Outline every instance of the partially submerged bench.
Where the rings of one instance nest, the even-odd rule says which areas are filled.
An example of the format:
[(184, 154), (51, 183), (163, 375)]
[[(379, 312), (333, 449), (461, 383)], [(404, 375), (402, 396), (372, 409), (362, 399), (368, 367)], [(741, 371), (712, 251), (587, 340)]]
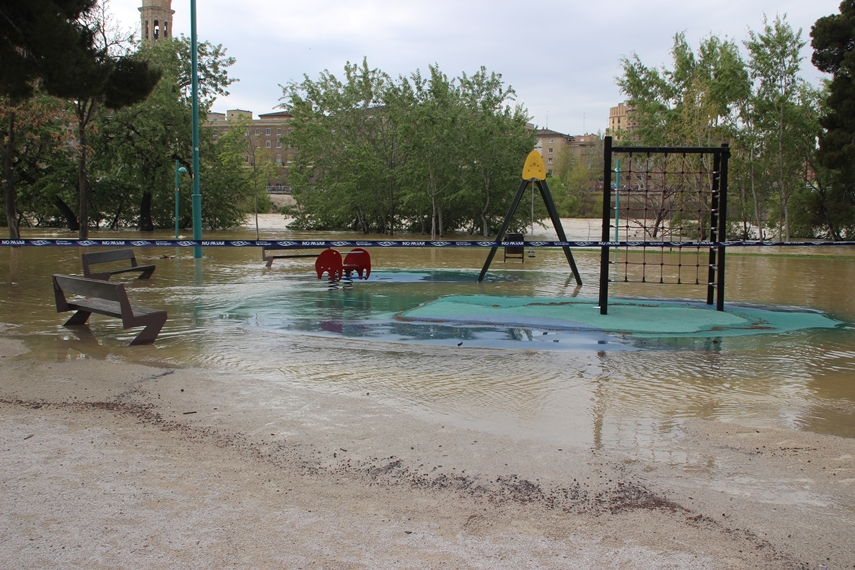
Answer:
[[(109, 280), (112, 275), (130, 272), (140, 272), (139, 279), (146, 279), (150, 277), (155, 269), (155, 265), (138, 265), (133, 249), (121, 249), (108, 251), (86, 253), (82, 254), (82, 261), (84, 276), (92, 279)], [(102, 263), (115, 262), (125, 260), (130, 260), (131, 266), (93, 272), (91, 266)]]
[[(316, 258), (320, 254), (316, 253), (307, 254), (305, 253), (290, 253), (294, 250), (274, 245), (268, 245), (266, 246), (262, 246), (262, 258), (266, 263), (267, 268), (272, 267), (273, 260), (280, 259), (307, 258)], [(271, 253), (277, 251), (284, 251), (287, 253)]]
[[(68, 327), (86, 324), (92, 312), (121, 319), (124, 328), (145, 327), (130, 344), (131, 346), (149, 344), (154, 342), (167, 319), (167, 311), (134, 306), (131, 305), (126, 293), (124, 285), (120, 283), (111, 283), (104, 280), (65, 275), (53, 274), (52, 279), (56, 302), (57, 312), (77, 311), (63, 325)], [(84, 298), (76, 298), (70, 301), (66, 298), (66, 294), (76, 295)]]

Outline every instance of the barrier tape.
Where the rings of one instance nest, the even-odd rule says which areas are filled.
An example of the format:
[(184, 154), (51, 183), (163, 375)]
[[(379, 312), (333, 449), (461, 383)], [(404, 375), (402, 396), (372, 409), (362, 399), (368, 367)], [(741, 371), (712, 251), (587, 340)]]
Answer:
[(394, 241), (372, 240), (161, 240), (80, 240), (58, 239), (22, 239), (18, 240), (2, 239), (0, 246), (24, 247), (29, 246), (112, 247), (264, 247), (270, 249), (302, 249), (344, 247), (378, 247), (385, 248), (402, 247), (406, 248), (467, 247), (487, 248), (498, 247), (538, 247), (543, 248), (566, 247), (580, 248), (613, 247), (700, 248), (723, 247), (781, 247), (804, 246), (855, 246), (855, 241), (809, 241), (787, 242), (751, 241), (700, 242), (593, 241), (508, 241), (504, 242), (484, 241)]

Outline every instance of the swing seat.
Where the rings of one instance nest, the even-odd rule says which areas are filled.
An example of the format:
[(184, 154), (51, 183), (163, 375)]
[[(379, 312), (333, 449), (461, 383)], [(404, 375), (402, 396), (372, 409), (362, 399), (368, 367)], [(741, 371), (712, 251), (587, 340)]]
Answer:
[[(504, 263), (510, 258), (513, 259), (520, 259), (522, 263), (524, 263), (525, 255), (525, 248), (521, 245), (512, 245), (508, 246), (504, 246)], [(519, 233), (507, 233), (503, 241), (508, 242), (522, 242), (524, 238), (523, 234)]]

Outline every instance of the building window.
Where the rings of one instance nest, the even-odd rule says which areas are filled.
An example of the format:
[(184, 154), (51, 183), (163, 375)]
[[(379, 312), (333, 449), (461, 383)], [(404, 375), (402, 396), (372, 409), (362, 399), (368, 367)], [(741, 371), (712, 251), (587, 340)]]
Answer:
[(282, 142), (278, 140), (277, 140), (276, 144), (276, 148), (282, 148)]
[(552, 144), (554, 143), (554, 139), (549, 139), (549, 143)]
[(267, 140), (266, 143), (266, 148), (271, 148), (271, 141)]
[(283, 134), (282, 133), (282, 129), (281, 128), (277, 128), (276, 130), (276, 134), (279, 135)]
[(270, 128), (266, 128), (265, 131), (265, 135), (269, 135), (271, 134), (271, 130)]
[(548, 151), (549, 154), (552, 154), (553, 152), (553, 148), (549, 148)]
[(551, 158), (552, 157), (548, 158), (548, 164), (552, 164), (553, 163), (553, 159)]
[(281, 154), (277, 154), (276, 157), (276, 163), (281, 165), (282, 163), (282, 156)]
[(255, 135), (260, 135), (260, 130), (261, 129), (257, 128), (255, 130)]

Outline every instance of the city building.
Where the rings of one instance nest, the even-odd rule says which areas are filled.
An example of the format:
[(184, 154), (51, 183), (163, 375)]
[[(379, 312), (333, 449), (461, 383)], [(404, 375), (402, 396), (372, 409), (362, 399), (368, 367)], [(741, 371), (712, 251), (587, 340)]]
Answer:
[(215, 136), (219, 136), (226, 131), (241, 126), (244, 130), (244, 136), (247, 142), (247, 150), (243, 157), (248, 166), (252, 166), (254, 160), (270, 160), (282, 166), (282, 174), (277, 178), (268, 182), (268, 192), (272, 194), (290, 193), (290, 189), (287, 184), (287, 170), (293, 156), (294, 151), (282, 142), (282, 138), (289, 130), (288, 123), (293, 116), (283, 111), (261, 114), (255, 119), (251, 110), (233, 109), (224, 113), (214, 112), (208, 112), (206, 127), (214, 130)]
[(630, 133), (638, 128), (639, 124), (633, 117), (633, 107), (628, 107), (625, 103), (621, 103), (614, 107), (610, 108), (607, 134), (614, 136), (619, 136), (621, 132)]
[(540, 153), (544, 160), (548, 175), (552, 174), (553, 166), (558, 164), (559, 158), (568, 154), (572, 155), (574, 161), (582, 160), (586, 157), (596, 157), (596, 147), (599, 143), (599, 137), (590, 134), (580, 135), (569, 135), (548, 129), (538, 129), (536, 133), (537, 138), (534, 149)]
[(569, 148), (573, 140), (572, 136), (548, 129), (543, 128), (536, 131), (536, 138), (535, 148), (542, 156), (547, 170), (547, 174), (551, 176), (553, 166), (556, 162), (558, 157), (565, 149)]
[(172, 0), (142, 0), (142, 7), (138, 8), (141, 14), (141, 36), (144, 43), (152, 44), (163, 38), (167, 38), (172, 37), (172, 18), (174, 11), (171, 7)]

